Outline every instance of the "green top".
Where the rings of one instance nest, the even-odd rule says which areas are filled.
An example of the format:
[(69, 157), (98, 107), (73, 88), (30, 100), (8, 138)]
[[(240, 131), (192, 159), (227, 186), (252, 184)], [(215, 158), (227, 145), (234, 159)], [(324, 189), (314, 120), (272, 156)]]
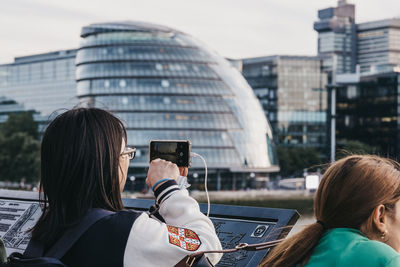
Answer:
[(346, 266), (355, 267), (359, 266), (366, 267), (376, 267), (378, 266), (395, 267), (400, 267), (400, 254), (396, 252), (393, 248), (381, 242), (368, 239), (361, 231), (349, 228), (336, 228), (327, 231), (314, 249), (309, 261), (305, 266), (308, 267), (315, 267), (328, 266), (333, 267), (337, 266), (346, 267)]

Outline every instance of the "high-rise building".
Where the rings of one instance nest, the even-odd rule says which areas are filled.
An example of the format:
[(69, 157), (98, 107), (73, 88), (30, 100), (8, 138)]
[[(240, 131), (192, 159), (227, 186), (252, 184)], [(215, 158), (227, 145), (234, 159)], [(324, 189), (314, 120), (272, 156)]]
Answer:
[(259, 99), (265, 114), (269, 120), (273, 129), (276, 142), (282, 145), (323, 148), (326, 146), (327, 122), (327, 92), (324, 90), (327, 80), (326, 74), (322, 71), (322, 60), (318, 57), (294, 56), (270, 56), (268, 57), (263, 57), (243, 59), (242, 64), (243, 75), (251, 86)]
[(357, 59), (356, 48), (356, 35), (355, 12), (355, 5), (347, 3), (345, 0), (338, 0), (338, 7), (332, 7), (319, 10), (318, 15), (319, 20), (314, 23), (314, 28), (318, 33), (318, 56), (323, 58), (324, 69), (328, 72), (344, 73), (355, 72)]
[(344, 145), (350, 141), (360, 141), (371, 146), (378, 148), (381, 155), (389, 156), (400, 159), (400, 111), (398, 108), (400, 105), (400, 71), (397, 72), (391, 71), (390, 72), (359, 76), (358, 80), (350, 81), (341, 80), (339, 75), (338, 80), (340, 85), (337, 91), (337, 103), (336, 107), (337, 113), (337, 129), (336, 133), (338, 146)]
[(0, 65), (0, 95), (14, 100), (22, 105), (28, 110), (35, 110), (44, 116), (48, 116), (53, 112), (59, 109), (66, 108), (71, 108), (79, 102), (76, 96), (75, 63), (76, 50), (65, 50), (42, 54), (20, 57), (15, 58), (14, 63), (8, 64)]
[[(355, 24), (355, 6), (344, 1), (339, 1), (338, 6), (319, 10), (318, 15), (320, 21), (314, 22), (314, 28), (318, 33), (318, 55), (323, 58), (324, 68), (327, 72), (329, 85), (326, 89), (330, 92), (328, 100), (330, 110), (332, 101), (337, 98), (336, 130), (330, 130), (336, 133), (338, 146), (343, 145), (350, 140), (357, 140), (380, 147), (383, 154), (398, 155), (397, 140), (394, 123), (394, 117), (397, 121), (398, 116), (394, 114), (392, 101), (394, 89), (397, 85), (395, 80), (400, 69), (400, 19), (389, 19)], [(331, 132), (331, 149), (334, 149), (335, 141)], [(337, 92), (337, 97), (332, 98), (331, 93)], [(335, 121), (331, 120), (330, 126), (335, 126)]]
[(388, 68), (392, 68), (395, 66), (400, 66), (400, 18), (390, 19), (370, 22), (357, 24), (357, 50), (358, 66), (359, 64), (361, 73), (367, 72), (371, 74), (378, 72), (387, 72)]
[(387, 68), (392, 68), (400, 65), (400, 18), (395, 18), (356, 24), (355, 19), (355, 5), (347, 3), (347, 1), (340, 0), (337, 7), (332, 7), (319, 10), (318, 15), (319, 20), (314, 23), (314, 28), (318, 33), (318, 55), (324, 59), (324, 69), (331, 74), (334, 70), (336, 74), (351, 73), (357, 72), (357, 64), (360, 68), (359, 71), (368, 75), (378, 72), (384, 72), (391, 71)]

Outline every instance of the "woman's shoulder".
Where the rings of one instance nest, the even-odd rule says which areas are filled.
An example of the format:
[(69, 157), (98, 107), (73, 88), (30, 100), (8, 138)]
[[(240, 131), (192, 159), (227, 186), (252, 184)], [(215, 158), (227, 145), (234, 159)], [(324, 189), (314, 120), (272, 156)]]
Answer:
[(115, 225), (120, 226), (126, 224), (130, 225), (143, 213), (138, 211), (130, 210), (120, 210), (108, 216), (107, 216), (99, 221), (98, 224)]
[(320, 242), (314, 250), (309, 262), (306, 266), (321, 266), (321, 264), (329, 264), (329, 266), (362, 266), (366, 267), (385, 266), (400, 266), (400, 254), (398, 253), (392, 248), (384, 243), (378, 241), (370, 240), (358, 230), (352, 229), (341, 228), (331, 230), (324, 235)]
[(353, 245), (348, 254), (349, 258), (354, 259), (353, 263), (360, 263), (364, 266), (400, 266), (400, 254), (391, 247), (383, 242), (372, 240), (366, 238), (356, 241)]
[(355, 244), (354, 249), (360, 256), (371, 257), (379, 259), (387, 259), (398, 258), (400, 263), (400, 254), (393, 249), (393, 248), (386, 244), (382, 242), (373, 240), (364, 240)]

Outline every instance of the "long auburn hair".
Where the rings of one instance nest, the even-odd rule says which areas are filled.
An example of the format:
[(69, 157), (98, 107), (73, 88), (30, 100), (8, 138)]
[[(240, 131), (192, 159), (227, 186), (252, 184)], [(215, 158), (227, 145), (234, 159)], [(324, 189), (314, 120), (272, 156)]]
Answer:
[(379, 232), (374, 223), (372, 215), (374, 209), (381, 204), (388, 208), (389, 212), (394, 212), (394, 205), (400, 198), (400, 165), (395, 161), (388, 159), (370, 155), (352, 155), (334, 162), (325, 172), (315, 196), (314, 205), (314, 212), (315, 218), (325, 224), (325, 228), (319, 223), (314, 223), (308, 226), (298, 233), (287, 239), (270, 252), (260, 266), (267, 267), (294, 266), (297, 264), (304, 266), (310, 258), (313, 248), (316, 246), (326, 229), (335, 228), (352, 228), (360, 230), (369, 238), (379, 235)]
[(32, 230), (32, 238), (50, 245), (56, 240), (65, 229), (77, 223), (92, 208), (100, 208), (112, 211), (123, 210), (120, 188), (119, 173), (119, 159), (123, 138), (126, 142), (126, 131), (121, 121), (109, 112), (95, 108), (76, 108), (57, 116), (49, 125), (44, 134), (41, 147), (41, 173), (40, 188), (43, 193), (41, 197), (43, 203), (43, 213)]

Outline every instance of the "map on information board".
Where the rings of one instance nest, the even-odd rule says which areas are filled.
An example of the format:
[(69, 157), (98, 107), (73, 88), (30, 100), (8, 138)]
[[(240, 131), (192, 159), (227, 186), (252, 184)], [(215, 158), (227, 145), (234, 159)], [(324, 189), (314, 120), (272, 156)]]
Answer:
[[(221, 242), (222, 247), (225, 249), (235, 248), (239, 243), (259, 243), (264, 242), (271, 232), (275, 225), (275, 223), (259, 222), (248, 220), (241, 220), (235, 219), (235, 220), (224, 218), (211, 218), (215, 227), (216, 232)], [(220, 267), (247, 266), (247, 264), (255, 252), (243, 251), (239, 251), (234, 253), (225, 253), (217, 266)]]
[(7, 256), (11, 253), (16, 252), (23, 253), (26, 248), (31, 236), (28, 232), (34, 225), (39, 218), (41, 214), (40, 206), (37, 202), (33, 202), (10, 200), (0, 200), (0, 237), (4, 242), (7, 252)]

